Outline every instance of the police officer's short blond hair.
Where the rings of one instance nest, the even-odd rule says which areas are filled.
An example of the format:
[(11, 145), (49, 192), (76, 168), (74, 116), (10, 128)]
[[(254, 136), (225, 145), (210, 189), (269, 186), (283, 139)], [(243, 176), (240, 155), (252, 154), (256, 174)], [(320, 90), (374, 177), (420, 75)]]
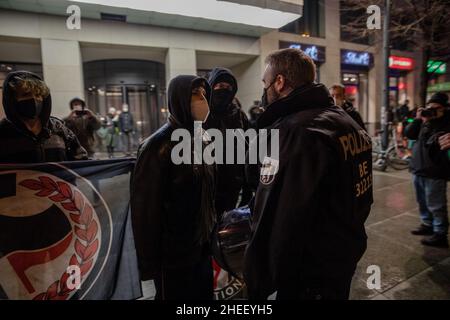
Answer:
[(265, 61), (272, 69), (274, 77), (280, 74), (286, 78), (288, 84), (294, 88), (307, 84), (313, 83), (316, 77), (316, 67), (312, 59), (305, 53), (301, 50), (297, 49), (289, 48), (275, 51), (268, 56)]

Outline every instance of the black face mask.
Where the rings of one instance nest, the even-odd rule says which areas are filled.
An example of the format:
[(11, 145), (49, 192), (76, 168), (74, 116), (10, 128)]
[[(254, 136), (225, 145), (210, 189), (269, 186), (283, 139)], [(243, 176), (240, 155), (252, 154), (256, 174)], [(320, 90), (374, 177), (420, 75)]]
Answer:
[(218, 90), (213, 90), (211, 108), (212, 106), (212, 111), (219, 112), (224, 112), (231, 103), (233, 100), (234, 96), (233, 91), (232, 91), (228, 89), (216, 89)]
[(269, 104), (267, 96), (268, 90), (273, 86), (276, 81), (276, 78), (268, 87), (263, 89), (264, 91), (264, 92), (261, 99), (261, 107), (264, 109), (266, 109)]
[(43, 108), (43, 102), (39, 101), (37, 101), (33, 98), (25, 100), (15, 102), (15, 107), (18, 114), (23, 117), (29, 119), (34, 119), (40, 116), (41, 113)]

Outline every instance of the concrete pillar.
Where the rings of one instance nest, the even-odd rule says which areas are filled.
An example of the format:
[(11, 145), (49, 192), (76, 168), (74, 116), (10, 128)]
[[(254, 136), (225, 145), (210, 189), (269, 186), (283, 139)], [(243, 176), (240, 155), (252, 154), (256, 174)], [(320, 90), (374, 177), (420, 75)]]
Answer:
[(262, 79), (266, 66), (265, 59), (270, 53), (279, 49), (279, 43), (278, 32), (275, 31), (265, 35), (260, 38), (260, 56), (238, 65), (231, 69), (236, 76), (239, 86), (239, 90), (237, 95), (240, 100), (244, 110), (247, 112), (250, 106), (252, 106), (254, 101), (261, 100), (263, 89)]
[[(416, 74), (418, 74), (415, 70), (413, 71), (408, 73), (406, 77), (407, 89), (407, 99), (411, 101), (410, 102), (409, 106), (412, 110), (416, 104), (419, 100), (415, 98), (415, 94), (418, 90), (419, 91), (416, 87), (416, 83), (415, 82), (417, 77)], [(405, 101), (401, 101), (402, 104)]]
[(341, 83), (341, 65), (340, 46), (341, 48), (340, 39), (340, 12), (339, 1), (333, 0), (325, 0), (325, 17), (326, 25), (325, 23), (326, 47), (326, 62), (321, 66), (320, 71), (321, 77), (320, 81), (328, 87), (336, 83)]
[(167, 89), (169, 83), (171, 79), (179, 75), (196, 75), (197, 73), (196, 53), (194, 49), (172, 48), (172, 47), (167, 50), (165, 65), (166, 69), (166, 75)]
[(262, 58), (258, 57), (245, 62), (240, 64), (236, 66), (231, 69), (237, 80), (239, 86), (237, 96), (241, 103), (244, 111), (248, 113), (248, 109), (253, 105), (254, 100), (260, 100), (262, 95), (263, 88), (261, 80), (262, 76), (261, 66), (261, 62)]
[(72, 41), (48, 39), (42, 38), (41, 43), (42, 60), (44, 79), (51, 91), (52, 99), (52, 115), (59, 117), (65, 117), (69, 112), (69, 101), (74, 97), (79, 97), (84, 98), (83, 70), (80, 47), (78, 41)]

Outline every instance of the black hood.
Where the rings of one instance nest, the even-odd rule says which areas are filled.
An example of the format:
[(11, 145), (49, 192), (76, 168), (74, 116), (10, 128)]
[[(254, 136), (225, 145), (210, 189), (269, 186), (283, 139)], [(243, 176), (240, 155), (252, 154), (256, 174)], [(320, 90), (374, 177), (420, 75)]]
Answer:
[(320, 83), (313, 83), (313, 84), (302, 86), (292, 91), (289, 95), (270, 104), (257, 120), (257, 128), (264, 128), (270, 126), (280, 118), (284, 117), (302, 110), (319, 108), (334, 107), (334, 101), (326, 87)]
[(233, 95), (237, 95), (236, 94), (238, 90), (237, 80), (236, 79), (230, 70), (225, 68), (215, 67), (211, 72), (208, 79), (208, 83), (212, 89), (217, 83), (224, 82), (229, 83), (233, 88)]
[[(3, 87), (3, 103), (5, 114), (7, 119), (17, 127), (25, 128), (24, 124), (19, 118), (14, 107), (16, 101), (14, 93), (12, 89), (9, 84), (13, 79), (13, 77), (20, 76), (18, 77), (31, 76), (37, 79), (42, 80), (39, 76), (33, 73), (26, 71), (16, 71), (8, 74), (4, 82)], [(47, 128), (51, 112), (51, 94), (43, 100), (43, 107), (42, 111), (40, 115), (40, 119), (43, 127)]]
[[(229, 83), (232, 87), (232, 94), (233, 98), (234, 98), (238, 90), (237, 80), (229, 69), (216, 67), (211, 72), (208, 79), (208, 82), (211, 88), (211, 110), (212, 114), (221, 112), (214, 105), (214, 100), (212, 96), (215, 92), (212, 90), (217, 83), (224, 82)], [(230, 103), (224, 111), (237, 108), (237, 106), (234, 106), (231, 99)]]
[(86, 104), (84, 100), (78, 97), (76, 97), (72, 99), (69, 103), (70, 109), (73, 110), (73, 104), (76, 102), (80, 102), (83, 108), (87, 107), (86, 106)]
[(206, 91), (206, 97), (209, 104), (210, 88), (205, 78), (189, 75), (181, 75), (171, 79), (168, 90), (168, 106), (170, 114), (169, 120), (172, 125), (189, 129), (193, 127), (194, 121), (191, 114), (191, 103), (192, 89), (199, 83), (204, 82)]

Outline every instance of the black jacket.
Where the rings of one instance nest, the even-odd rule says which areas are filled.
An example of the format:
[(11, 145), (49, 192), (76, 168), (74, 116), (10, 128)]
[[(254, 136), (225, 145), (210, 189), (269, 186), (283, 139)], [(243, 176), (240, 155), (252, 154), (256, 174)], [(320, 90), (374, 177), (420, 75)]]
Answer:
[(296, 288), (305, 283), (321, 284), (337, 282), (341, 279), (351, 278), (359, 261), (366, 249), (366, 235), (364, 225), (373, 201), (372, 189), (371, 137), (353, 121), (344, 110), (335, 107), (327, 89), (321, 83), (295, 89), (290, 95), (271, 104), (258, 120), (258, 128), (279, 129), (279, 164), (273, 159), (265, 159), (279, 170), (271, 175), (271, 171), (261, 170), (260, 180), (254, 202), (252, 228), (253, 232), (245, 257), (244, 274), (251, 298), (263, 299), (280, 288)]
[(416, 119), (405, 128), (405, 135), (411, 140), (417, 140), (413, 147), (413, 153), (410, 165), (410, 171), (416, 175), (436, 179), (442, 179), (450, 181), (450, 160), (448, 156), (448, 151), (442, 151), (439, 146), (438, 139), (443, 133), (450, 133), (450, 111), (447, 111), (443, 118), (432, 120), (424, 124), (421, 120)]
[(361, 127), (362, 128), (367, 131), (364, 123), (361, 116), (357, 110), (356, 110), (351, 102), (347, 101), (345, 101), (342, 107), (350, 116), (353, 120), (355, 120)]
[[(6, 118), (0, 121), (0, 163), (29, 163), (54, 162), (80, 160), (87, 159), (87, 153), (71, 130), (67, 128), (61, 120), (50, 116), (51, 112), (51, 96), (49, 95), (43, 102), (43, 109), (40, 117), (42, 125), (42, 132), (37, 136), (30, 132), (19, 118), (14, 108), (15, 98), (14, 93), (9, 85), (13, 77), (31, 73), (23, 71), (19, 71), (10, 73), (5, 80), (3, 87), (3, 102)], [(38, 76), (33, 74), (34, 77), (40, 79)]]
[(95, 144), (95, 134), (97, 130), (101, 128), (101, 123), (99, 119), (94, 115), (84, 115), (82, 116), (76, 116), (68, 117), (64, 118), (64, 122), (67, 127), (75, 134), (81, 144), (91, 157), (95, 152), (94, 148)]
[(124, 133), (128, 133), (133, 132), (135, 128), (133, 116), (130, 112), (122, 112), (119, 116), (119, 127), (120, 131)]
[(209, 254), (209, 243), (212, 229), (215, 222), (214, 200), (215, 166), (188, 164), (175, 165), (171, 158), (171, 152), (178, 141), (171, 141), (172, 132), (176, 129), (187, 129), (192, 135), (193, 125), (190, 108), (192, 87), (194, 82), (202, 79), (192, 76), (178, 76), (171, 81), (168, 91), (170, 118), (168, 122), (140, 145), (136, 164), (131, 183), (131, 214), (140, 271), (143, 280), (156, 278), (163, 268), (180, 268), (198, 263), (205, 254)]
[(399, 121), (406, 121), (410, 113), (409, 107), (405, 104), (404, 104), (398, 108), (397, 111), (397, 117)]
[[(245, 187), (245, 166), (237, 164), (217, 164), (218, 171), (217, 182), (217, 189), (215, 202), (217, 214), (221, 215), (225, 211), (231, 210), (236, 208), (240, 191)], [(209, 128), (219, 129), (226, 138), (226, 129), (241, 129), (245, 131), (249, 128), (249, 122), (245, 113), (235, 103), (231, 102), (225, 110), (219, 110), (211, 103), (210, 114), (204, 128), (211, 129)], [(226, 82), (231, 84), (233, 88), (233, 96), (237, 94), (238, 87), (236, 79), (228, 69), (222, 68), (216, 68), (211, 71), (208, 81), (212, 88), (219, 82)], [(225, 163), (226, 157), (226, 143), (224, 140), (224, 150), (223, 154)], [(212, 90), (212, 96), (215, 92)]]

